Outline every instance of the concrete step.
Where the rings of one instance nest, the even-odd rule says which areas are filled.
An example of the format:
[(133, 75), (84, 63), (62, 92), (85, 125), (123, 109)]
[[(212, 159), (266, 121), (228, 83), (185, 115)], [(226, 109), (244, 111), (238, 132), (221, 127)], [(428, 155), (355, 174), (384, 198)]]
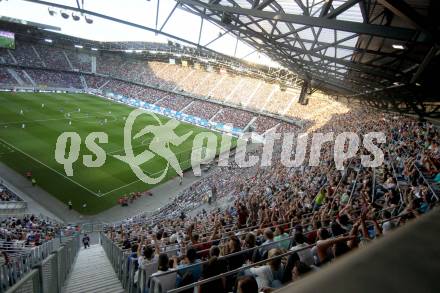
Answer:
[(67, 280), (62, 292), (67, 293), (82, 293), (86, 292), (101, 293), (120, 293), (125, 292), (112, 267), (103, 249), (100, 245), (93, 245), (86, 249), (82, 249), (79, 253), (70, 275)]

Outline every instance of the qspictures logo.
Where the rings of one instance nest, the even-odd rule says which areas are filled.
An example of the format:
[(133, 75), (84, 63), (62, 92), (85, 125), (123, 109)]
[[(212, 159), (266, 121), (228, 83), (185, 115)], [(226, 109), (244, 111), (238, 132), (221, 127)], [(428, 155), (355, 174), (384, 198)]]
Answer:
[[(155, 184), (160, 182), (166, 175), (170, 166), (174, 169), (179, 176), (184, 176), (177, 157), (171, 149), (169, 145), (179, 146), (192, 135), (192, 131), (189, 132), (179, 137), (174, 131), (180, 123), (176, 120), (172, 119), (163, 124), (155, 114), (150, 112), (145, 112), (139, 109), (136, 109), (130, 113), (126, 121), (124, 129), (124, 144), (125, 156), (115, 155), (114, 157), (128, 164), (137, 177), (144, 182), (150, 184)], [(158, 125), (147, 125), (132, 138), (137, 139), (149, 133), (153, 134), (153, 138), (149, 143), (148, 148), (138, 155), (134, 155), (131, 141), (133, 124), (134, 124), (136, 118), (143, 114), (151, 115)], [(158, 177), (153, 178), (149, 176), (141, 169), (141, 165), (156, 157), (154, 156), (159, 156), (166, 160), (166, 166)]]
[[(170, 167), (180, 176), (184, 176), (178, 157), (172, 150), (171, 146), (177, 147), (192, 138), (192, 145), (190, 159), (193, 172), (196, 176), (201, 176), (201, 165), (213, 162), (219, 148), (218, 166), (228, 166), (232, 144), (232, 137), (226, 134), (222, 135), (219, 144), (217, 135), (209, 131), (201, 132), (195, 135), (191, 130), (179, 136), (175, 131), (180, 124), (179, 120), (171, 119), (164, 123), (153, 113), (140, 109), (135, 109), (127, 117), (123, 131), (124, 143), (123, 148), (125, 155), (113, 155), (105, 151), (99, 144), (107, 144), (109, 140), (108, 134), (104, 132), (93, 132), (87, 135), (85, 142), (85, 146), (92, 154), (83, 155), (82, 159), (84, 166), (91, 168), (97, 168), (104, 165), (108, 155), (112, 156), (128, 165), (139, 180), (149, 184), (156, 184), (163, 180)], [(320, 165), (321, 149), (325, 143), (333, 143), (333, 159), (338, 170), (344, 170), (344, 161), (356, 156), (361, 144), (370, 153), (360, 156), (363, 167), (378, 167), (383, 163), (384, 155), (378, 144), (386, 143), (386, 135), (381, 132), (371, 132), (362, 136), (362, 140), (355, 132), (344, 132), (336, 135), (332, 132), (328, 133), (313, 133), (311, 139), (311, 146), (308, 158), (308, 166), (316, 166)], [(281, 134), (274, 131), (268, 131), (263, 137), (261, 156), (248, 151), (248, 145), (252, 138), (260, 135), (253, 133), (245, 133), (237, 141), (237, 146), (234, 159), (237, 166), (241, 168), (253, 167), (259, 164), (263, 167), (271, 166), (276, 142), (281, 140), (281, 147), (280, 162), (286, 167), (299, 167), (304, 164), (309, 140), (309, 133), (285, 133)], [(79, 158), (81, 143), (81, 136), (76, 132), (64, 132), (57, 138), (55, 153), (55, 160), (64, 166), (64, 170), (67, 176), (74, 176), (73, 165)], [(165, 167), (157, 176), (151, 176), (142, 169), (142, 165), (159, 156), (166, 162)], [(133, 125), (140, 115), (149, 115), (155, 123), (147, 125), (133, 135)], [(147, 135), (151, 137), (142, 152), (135, 154), (132, 141)], [(296, 147), (293, 151), (293, 146), (296, 141)]]

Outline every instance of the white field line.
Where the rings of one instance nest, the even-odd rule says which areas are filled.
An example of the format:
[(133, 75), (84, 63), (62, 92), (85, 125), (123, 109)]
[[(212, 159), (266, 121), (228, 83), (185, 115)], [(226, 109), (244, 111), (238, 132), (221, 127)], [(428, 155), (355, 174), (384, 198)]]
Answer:
[[(100, 197), (101, 197), (113, 192), (117, 190), (121, 189), (138, 182), (142, 180), (138, 179), (127, 184), (114, 189), (101, 194), (97, 196)], [(144, 170), (143, 171), (147, 173), (147, 175), (151, 177), (151, 175), (159, 174), (165, 170), (165, 168), (159, 171), (152, 174), (151, 174)], [(188, 152), (188, 151), (192, 151), (192, 148), (190, 148), (190, 149), (182, 151), (174, 155), (177, 155)], [(180, 166), (183, 162), (184, 163), (191, 161), (191, 159), (183, 161), (178, 162)]]
[[(92, 191), (86, 187), (77, 182), (45, 164), (34, 157), (30, 155), (18, 148), (0, 138), (0, 140), (6, 145), (16, 150), (49, 169), (65, 178), (75, 184), (86, 190), (96, 196), (101, 197), (112, 192), (133, 184), (139, 181), (139, 179), (104, 193), (98, 194)], [(58, 119), (46, 119), (36, 120), (21, 122), (13, 122), (9, 123), (1, 124), (0, 125), (11, 124), (24, 123), (39, 122), (59, 120), (65, 120), (69, 118), (60, 118)], [(123, 148), (108, 153), (106, 154), (111, 154), (120, 152), (124, 150)], [(134, 147), (133, 149), (140, 147), (144, 145), (145, 140), (139, 145)], [(80, 118), (88, 118), (95, 117), (97, 116), (88, 116)], [(165, 170), (163, 169), (156, 173), (152, 174), (146, 173), (152, 175), (156, 174)], [(0, 155), (6, 154), (8, 153), (1, 153)], [(80, 119), (79, 117), (74, 119)], [(184, 151), (178, 154), (185, 152)]]
[(12, 122), (0, 123), (0, 126), (16, 124), (25, 123), (39, 122), (54, 121), (65, 120), (68, 118), (54, 118), (52, 119), (42, 119), (32, 120), (22, 121)]
[[(39, 122), (55, 121), (72, 119), (72, 120), (89, 118), (100, 117), (102, 116), (94, 115), (88, 115), (90, 116), (78, 117), (77, 118), (71, 117), (60, 118), (44, 119), (40, 119), (23, 121), (9, 122), (4, 123), (0, 123), (0, 126), (9, 125), (26, 123)], [(65, 116), (67, 114), (66, 112)]]
[[(27, 156), (42, 165), (65, 178), (75, 184), (86, 190), (97, 197), (101, 197), (120, 189), (124, 188), (133, 184), (142, 180), (138, 179), (129, 183), (104, 193), (97, 194), (86, 187), (77, 182), (45, 164), (32, 156), (23, 151), (0, 138), (0, 141)], [(4, 123), (0, 123), (0, 125), (6, 125), (24, 123), (39, 122), (52, 121), (72, 119), (82, 119), (86, 118), (101, 117), (97, 115), (87, 116), (75, 118), (73, 117), (58, 118), (50, 119), (43, 119), (27, 121), (15, 122)], [(124, 148), (108, 152), (106, 153), (110, 155), (125, 150)], [(152, 140), (145, 140), (139, 145), (132, 148), (135, 149), (143, 146), (145, 141), (149, 142)], [(165, 170), (165, 168), (161, 170), (152, 174), (151, 174), (144, 170), (149, 176), (157, 174)], [(187, 152), (193, 149), (191, 147), (190, 149), (182, 151), (174, 155), (178, 155)], [(187, 160), (179, 163), (185, 163), (191, 160)], [(76, 113), (74, 112), (67, 112), (70, 113)], [(108, 116), (112, 116), (110, 113)], [(67, 115), (67, 113), (64, 114)]]
[(101, 197), (118, 190), (126, 187), (133, 184), (138, 182), (142, 180), (138, 179), (136, 180), (131, 182), (127, 184), (114, 189), (104, 193), (102, 193), (97, 197)]
[[(137, 179), (127, 184), (114, 189), (107, 192), (103, 193), (97, 196), (100, 197), (101, 197), (113, 192), (131, 185), (140, 181), (142, 181), (139, 179)], [(161, 173), (166, 169), (164, 168), (157, 172), (151, 174), (144, 170), (143, 171), (147, 173), (147, 175), (151, 177), (153, 175)], [(187, 162), (192, 160), (185, 160), (187, 161), (179, 162), (179, 164)]]
[[(145, 139), (140, 143), (142, 144), (132, 147), (132, 150), (134, 150), (138, 148), (147, 145), (143, 142), (147, 142), (147, 143), (151, 142), (152, 139)], [(107, 155), (111, 155), (116, 153), (120, 153), (120, 152), (125, 150), (125, 148), (119, 148), (121, 149), (117, 149), (109, 152), (106, 152)]]
[(18, 148), (11, 144), (0, 138), (0, 141), (23, 154), (35, 161), (51, 170), (56, 173), (75, 184), (94, 195), (99, 197), (97, 193), (94, 192), (86, 187), (82, 185), (70, 178), (58, 171), (54, 169), (42, 162), (30, 155)]
[[(0, 142), (1, 141), (6, 145), (16, 150), (49, 169), (65, 178), (75, 184), (86, 190), (97, 197), (101, 197), (120, 189), (124, 188), (142, 180), (138, 179), (129, 183), (111, 190), (104, 193), (98, 194), (70, 178), (58, 171), (45, 164), (37, 159), (11, 144), (0, 138)], [(166, 169), (165, 168), (155, 173), (151, 174), (150, 174), (144, 170), (143, 171), (147, 173), (149, 176), (157, 174), (162, 172)], [(178, 155), (182, 153), (186, 153), (187, 151), (192, 150), (192, 148), (178, 153), (175, 155)], [(184, 163), (189, 161), (191, 160), (187, 160), (185, 161), (179, 163)], [(140, 146), (136, 146), (138, 147), (142, 146), (141, 144)]]

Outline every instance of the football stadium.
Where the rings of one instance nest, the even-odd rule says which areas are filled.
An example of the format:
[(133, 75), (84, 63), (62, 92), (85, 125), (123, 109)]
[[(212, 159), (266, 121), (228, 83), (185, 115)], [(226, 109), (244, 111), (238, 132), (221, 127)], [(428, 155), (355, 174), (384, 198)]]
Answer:
[(0, 292), (73, 293), (137, 293), (382, 292), (440, 292), (439, 275), (440, 251), (436, 241), (440, 236), (440, 96), (437, 89), (440, 73), (440, 1), (430, 0), (109, 0), (0, 0)]

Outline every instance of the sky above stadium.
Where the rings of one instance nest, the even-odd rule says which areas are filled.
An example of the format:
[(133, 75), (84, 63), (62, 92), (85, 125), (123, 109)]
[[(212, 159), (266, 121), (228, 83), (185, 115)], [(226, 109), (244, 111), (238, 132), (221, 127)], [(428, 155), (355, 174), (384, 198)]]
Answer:
[[(93, 17), (93, 24), (87, 24), (83, 18), (79, 21), (75, 21), (71, 18), (65, 19), (60, 16), (60, 9), (54, 8), (57, 13), (54, 17), (49, 15), (47, 6), (20, 0), (0, 1), (0, 15), (55, 26), (61, 28), (61, 33), (77, 37), (101, 41), (142, 41), (167, 42), (171, 38), (140, 29), (99, 18)], [(107, 15), (155, 29), (157, 0), (124, 0), (84, 0), (84, 9)], [(253, 62), (275, 67), (279, 65), (266, 56), (255, 51), (255, 49), (240, 41), (235, 51), (237, 40), (232, 34), (226, 34), (212, 43), (207, 47), (218, 52)], [(164, 28), (163, 32), (174, 35), (194, 43), (198, 42), (201, 18), (183, 10), (176, 9)], [(225, 31), (223, 29), (204, 20), (200, 41), (200, 45), (206, 45)], [(160, 28), (176, 3), (174, 0), (160, 0), (158, 26)], [(55, 0), (50, 2), (76, 7), (76, 0)]]

